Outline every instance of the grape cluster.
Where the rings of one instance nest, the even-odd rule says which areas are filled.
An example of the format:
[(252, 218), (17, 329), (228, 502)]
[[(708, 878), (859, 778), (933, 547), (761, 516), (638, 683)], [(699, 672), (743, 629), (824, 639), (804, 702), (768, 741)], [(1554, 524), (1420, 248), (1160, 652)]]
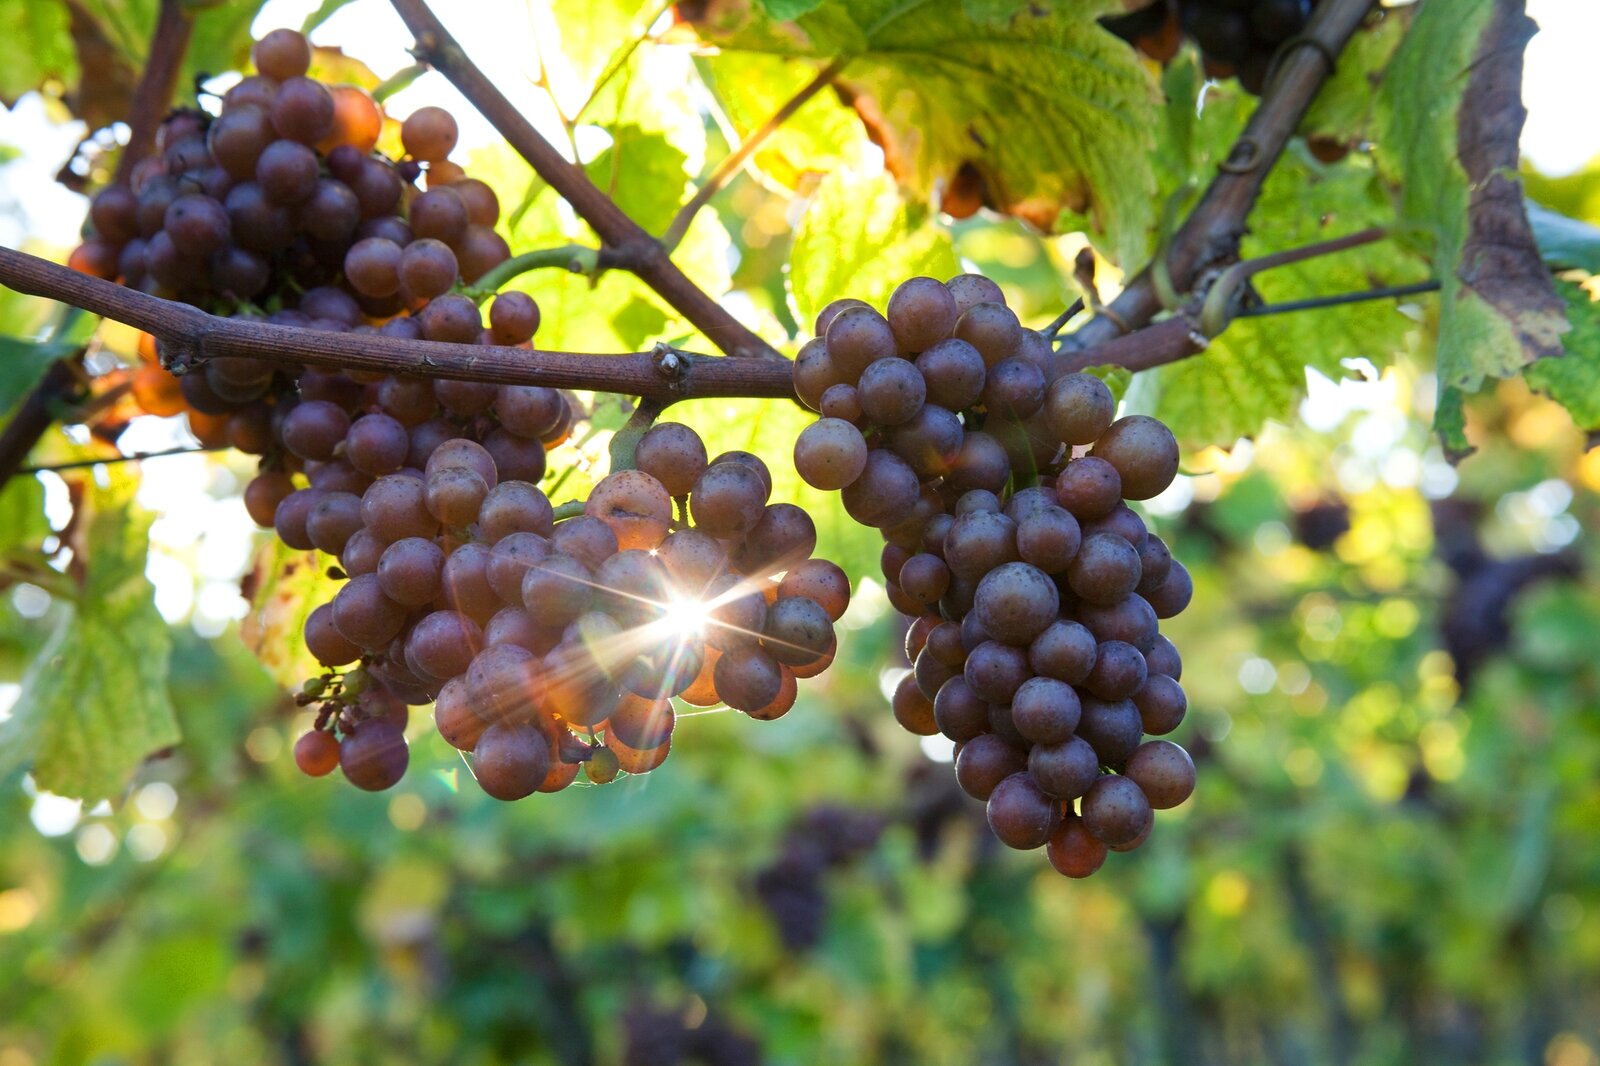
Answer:
[(656, 1007), (641, 996), (629, 1003), (622, 1012), (623, 1051), (621, 1061), (623, 1066), (759, 1066), (766, 1061), (760, 1042), (739, 1028), (717, 1007), (695, 1011), (686, 1004), (674, 1009)]
[[(570, 411), (559, 392), (535, 387), (487, 389), (500, 423), (481, 444), (458, 429), (431, 444), (380, 408), (353, 420), (331, 403), (288, 435), (291, 444), (351, 467), (365, 486), (297, 488), (276, 508), (276, 529), (288, 545), (336, 554), (348, 582), (306, 619), (306, 646), (330, 671), (330, 681), (372, 678), (407, 704), (435, 703), (436, 728), (448, 743), (471, 754), (472, 771), (486, 794), (505, 801), (566, 788), (582, 766), (594, 784), (655, 769), (668, 755), (675, 719), (674, 698), (693, 706), (727, 705), (764, 721), (782, 716), (795, 704), (798, 680), (825, 670), (836, 649), (833, 625), (849, 602), (848, 578), (831, 562), (811, 558), (817, 531), (809, 516), (792, 504), (769, 502), (772, 477), (758, 456), (734, 451), (709, 459), (700, 437), (681, 423), (660, 423), (641, 436), (632, 469), (615, 471), (596, 484), (580, 514), (559, 520), (536, 482), (543, 465), (537, 440)], [(338, 743), (338, 763), (352, 783), (369, 790), (393, 786), (407, 767), (401, 731), (359, 721)], [(540, 453), (538, 470), (525, 465), (522, 449), (496, 450), (509, 437)], [(331, 772), (334, 758), (327, 754), (301, 767), (309, 773)], [(323, 731), (302, 740), (331, 753)], [(674, 520), (674, 500), (688, 520)]]
[[(420, 108), (400, 127), (407, 158), (395, 162), (374, 150), (385, 120), (377, 102), (356, 86), (323, 84), (307, 76), (313, 53), (303, 35), (276, 29), (254, 45), (256, 70), (227, 92), (216, 117), (198, 109), (174, 112), (159, 129), (156, 152), (133, 167), (128, 183), (107, 186), (91, 202), (85, 239), (68, 261), (81, 271), (217, 313), (327, 331), (371, 332), (463, 342), (527, 343), (538, 326), (538, 308), (525, 294), (507, 293), (495, 299), (487, 332), (471, 299), (451, 292), (509, 257), (509, 248), (494, 228), (500, 208), (493, 190), (447, 159), (457, 139), (456, 121), (441, 108)], [(200, 442), (266, 456), (267, 479), (251, 493), (253, 515), (270, 515), (272, 494), (284, 495), (287, 476), (299, 472), (297, 458), (283, 450), (282, 425), (297, 402), (322, 398), (354, 407), (369, 386), (422, 393), (424, 384), (291, 368), (246, 358), (217, 358), (179, 379), (161, 369), (154, 342), (145, 337), (130, 388), (141, 410), (159, 416), (184, 414)], [(415, 184), (426, 173), (426, 191)]]
[(1148, 837), (1153, 809), (1177, 806), (1193, 791), (1194, 766), (1181, 746), (1143, 736), (1171, 733), (1186, 714), (1179, 655), (1157, 626), (1186, 607), (1193, 593), (1189, 574), (1125, 500), (1146, 500), (1164, 491), (1179, 469), (1177, 441), (1160, 421), (1137, 415), (1116, 419), (1113, 396), (1103, 382), (1089, 374), (1065, 372), (1041, 334), (1022, 327), (992, 280), (965, 274), (945, 283), (926, 277), (905, 281), (891, 296), (884, 315), (859, 300), (839, 300), (824, 309), (795, 363), (796, 394), (823, 417), (800, 433), (793, 456), (799, 475), (818, 489), (837, 489), (850, 516), (883, 532), (882, 567), (891, 604), (910, 619), (905, 648), (915, 667), (892, 695), (896, 720), (916, 735), (942, 733), (956, 744), (956, 777), (963, 790), (986, 803), (989, 823), (1000, 840), (1017, 849), (1047, 846), (1051, 864), (1068, 876), (1086, 876), (1101, 865), (1108, 849), (1130, 850)]
[(845, 866), (875, 845), (885, 827), (885, 818), (871, 811), (860, 811), (833, 805), (822, 805), (809, 810), (789, 827), (777, 856), (757, 873), (753, 887), (787, 948), (794, 952), (815, 947), (822, 937), (827, 901), (823, 880), (828, 871)]
[(1102, 20), (1107, 29), (1161, 63), (1176, 55), (1185, 34), (1199, 46), (1207, 75), (1216, 78), (1237, 77), (1241, 86), (1253, 95), (1262, 93), (1274, 56), (1283, 43), (1301, 33), (1317, 0), (1157, 0), (1138, 10)]

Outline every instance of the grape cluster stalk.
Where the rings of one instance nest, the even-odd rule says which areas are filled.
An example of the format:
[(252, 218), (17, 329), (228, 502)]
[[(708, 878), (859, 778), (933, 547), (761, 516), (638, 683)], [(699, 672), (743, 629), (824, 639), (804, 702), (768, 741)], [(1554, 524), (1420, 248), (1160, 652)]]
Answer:
[(1094, 375), (1066, 372), (1045, 338), (1021, 325), (994, 282), (976, 274), (945, 281), (911, 278), (893, 291), (884, 314), (859, 300), (838, 300), (823, 309), (795, 364), (796, 394), (822, 417), (802, 431), (793, 450), (797, 472), (818, 489), (839, 490), (847, 513), (883, 534), (882, 568), (890, 601), (909, 621), (905, 650), (914, 667), (891, 698), (894, 717), (914, 735), (942, 734), (955, 743), (955, 773), (962, 790), (987, 804), (988, 823), (1001, 842), (1021, 850), (1045, 846), (1052, 866), (1069, 877), (1084, 877), (1099, 869), (1109, 850), (1132, 850), (1149, 837), (1154, 812), (1187, 800), (1195, 784), (1194, 764), (1181, 746), (1159, 737), (1177, 729), (1187, 710), (1179, 654), (1157, 627), (1186, 608), (1194, 591), (1189, 574), (1128, 503), (1158, 496), (1178, 473), (1179, 453), (1173, 434), (1159, 421), (1139, 414), (1116, 419), (1113, 393)]
[(1317, 0), (1156, 0), (1134, 11), (1102, 20), (1106, 28), (1157, 62), (1167, 62), (1177, 55), (1185, 36), (1193, 39), (1200, 49), (1206, 75), (1218, 79), (1236, 77), (1243, 89), (1257, 96), (1263, 93), (1275, 54), (1284, 43), (1302, 33)]
[[(292, 549), (323, 552), (337, 561), (338, 593), (307, 614), (304, 643), (326, 672), (307, 681), (298, 702), (318, 708), (315, 727), (295, 743), (296, 764), (313, 777), (339, 770), (360, 789), (386, 790), (408, 767), (407, 708), (432, 703), (438, 732), (464, 753), (483, 791), (503, 801), (566, 788), (582, 769), (595, 784), (653, 770), (668, 754), (678, 700), (700, 707), (724, 703), (761, 720), (779, 717), (795, 703), (798, 679), (821, 672), (834, 655), (833, 625), (849, 601), (848, 579), (833, 563), (811, 559), (816, 528), (798, 507), (770, 503), (771, 474), (757, 456), (732, 452), (709, 459), (698, 435), (673, 422), (652, 427), (638, 444), (635, 466), (601, 480), (579, 514), (561, 519), (540, 487), (550, 450), (569, 438), (583, 413), (574, 396), (549, 388), (278, 367), (247, 358), (214, 358), (179, 378), (167, 373), (146, 336), (132, 392), (147, 414), (185, 417), (199, 441), (262, 456), (259, 471), (243, 493), (248, 514)], [(420, 108), (401, 125), (402, 159), (376, 152), (385, 116), (365, 91), (307, 78), (313, 53), (302, 34), (276, 29), (254, 45), (255, 72), (226, 93), (219, 115), (180, 110), (161, 126), (157, 153), (93, 199), (87, 236), (69, 262), (81, 271), (214, 312), (311, 329), (526, 347), (541, 324), (538, 304), (520, 291), (496, 294), (485, 315), (462, 289), (508, 258), (494, 192), (447, 159), (457, 140), (456, 121), (441, 108)]]

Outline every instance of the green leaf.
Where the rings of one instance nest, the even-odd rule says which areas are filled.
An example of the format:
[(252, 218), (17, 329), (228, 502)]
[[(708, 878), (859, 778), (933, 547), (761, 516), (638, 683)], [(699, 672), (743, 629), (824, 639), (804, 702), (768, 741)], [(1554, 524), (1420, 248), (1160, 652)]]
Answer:
[(78, 70), (77, 58), (68, 29), (69, 15), (67, 5), (37, 0), (0, 0), (0, 99), (8, 108), (22, 95), (54, 77), (69, 83), (76, 81)]
[(1587, 290), (1573, 282), (1563, 280), (1556, 283), (1558, 293), (1565, 299), (1572, 328), (1565, 338), (1565, 353), (1561, 357), (1540, 359), (1528, 367), (1525, 375), (1530, 386), (1547, 394), (1567, 408), (1578, 425), (1589, 432), (1600, 430), (1600, 304), (1594, 301)]
[[(1360, 357), (1382, 368), (1417, 324), (1390, 301), (1375, 301), (1332, 308), (1233, 320), (1204, 353), (1137, 376), (1133, 401), (1165, 420), (1187, 445), (1224, 444), (1257, 433), (1268, 420), (1288, 420), (1304, 394), (1308, 366), (1334, 378), (1344, 375), (1343, 361)], [(1303, 155), (1286, 152), (1267, 179), (1240, 252), (1248, 258), (1393, 223), (1393, 209), (1368, 156), (1356, 152), (1333, 166), (1320, 164)], [(1421, 280), (1427, 275), (1423, 262), (1388, 241), (1265, 271), (1252, 280), (1262, 300), (1273, 303)], [(1228, 84), (1210, 87), (1204, 112), (1195, 119), (1180, 86), (1195, 83), (1197, 75), (1169, 72), (1169, 92), (1175, 90), (1173, 109), (1162, 131), (1163, 170), (1176, 181), (1210, 172), (1242, 126), (1250, 105), (1241, 90)]]
[(318, 7), (303, 20), (300, 30), (303, 34), (309, 34), (325, 22), (340, 9), (349, 4), (352, 0), (322, 0)]
[(18, 475), (9, 479), (0, 492), (0, 558), (33, 555), (39, 551), (44, 541), (52, 533), (44, 512), (44, 488), (36, 476)]
[(180, 735), (166, 687), (170, 646), (168, 629), (154, 605), (153, 589), (144, 575), (150, 515), (132, 502), (137, 481), (128, 473), (108, 467), (106, 488), (95, 487), (80, 507), (77, 557), (86, 567), (79, 595), (25, 676), (12, 716), (0, 724), (0, 775), (29, 764), (40, 788), (92, 802), (118, 796), (135, 768), (152, 752), (176, 743)]
[[(839, 80), (883, 149), (889, 169), (916, 194), (928, 198), (969, 161), (983, 174), (989, 197), (1003, 209), (1050, 230), (1064, 210), (1090, 217), (1122, 262), (1138, 258), (1150, 220), (1154, 182), (1148, 158), (1160, 100), (1151, 76), (1128, 47), (1100, 27), (1094, 19), (1112, 4), (1090, 2), (1021, 5), (1007, 0), (829, 0), (792, 23), (775, 22), (751, 8), (713, 6), (697, 29), (724, 52), (748, 51), (814, 59), (849, 57)], [(725, 97), (741, 88), (728, 84)]]
[(590, 180), (609, 195), (625, 213), (647, 231), (658, 233), (664, 230), (685, 198), (688, 181), (686, 152), (672, 144), (663, 133), (645, 130), (633, 122), (609, 129), (614, 143), (585, 167)]
[(768, 16), (777, 20), (793, 20), (809, 13), (821, 6), (823, 0), (757, 0)]
[(46, 341), (34, 341), (12, 336), (0, 336), (0, 413), (9, 413), (37, 383), (51, 364), (74, 350), (77, 346), (71, 339), (63, 338)]
[[(557, 70), (564, 68), (571, 81), (592, 91), (598, 79), (608, 71), (615, 71), (636, 54), (646, 50), (638, 44), (648, 33), (652, 19), (660, 13), (660, 4), (654, 0), (594, 0), (581, 4), (549, 4), (559, 36), (559, 47), (542, 49), (541, 56), (544, 62)], [(535, 25), (532, 32), (538, 33), (542, 27)], [(592, 120), (594, 116), (585, 114), (585, 119)]]
[(318, 552), (298, 551), (273, 538), (259, 550), (251, 573), (246, 577), (244, 591), (250, 602), (250, 611), (241, 624), (240, 637), (254, 653), (267, 673), (285, 689), (296, 690), (305, 679), (322, 674), (324, 669), (305, 647), (304, 632), (306, 618), (317, 606), (330, 601), (342, 583), (327, 575), (335, 560)]
[(1348, 144), (1365, 139), (1371, 131), (1376, 97), (1373, 90), (1405, 34), (1412, 12), (1405, 8), (1387, 8), (1381, 19), (1359, 29), (1339, 55), (1339, 61), (1332, 75), (1318, 92), (1301, 123), (1300, 132), (1307, 136), (1320, 136)]
[(1475, 450), (1468, 440), (1465, 430), (1465, 394), (1459, 389), (1447, 387), (1440, 390), (1437, 398), (1434, 422), (1434, 429), (1440, 441), (1447, 458), (1452, 462), (1460, 462)]
[(789, 282), (801, 322), (809, 324), (821, 308), (834, 299), (849, 295), (883, 309), (894, 287), (911, 276), (926, 275), (944, 279), (961, 272), (948, 233), (931, 224), (923, 210), (903, 200), (889, 174), (868, 177), (842, 169), (829, 175), (821, 184), (798, 227), (791, 252)]
[(1546, 263), (1557, 269), (1579, 268), (1591, 274), (1600, 273), (1600, 227), (1568, 217), (1531, 200), (1526, 205), (1530, 223), (1541, 253)]
[[(867, 134), (854, 110), (840, 101), (836, 93), (824, 90), (812, 96), (759, 145), (749, 163), (767, 177), (792, 190), (800, 187), (808, 175), (828, 173), (860, 158)], [(816, 75), (816, 66), (793, 62), (783, 57), (751, 52), (732, 52), (697, 60), (697, 68), (739, 137), (745, 138), (761, 127)]]
[[(1474, 392), (1486, 378), (1508, 376), (1537, 358), (1557, 351), (1566, 322), (1530, 240), (1522, 241), (1528, 225), (1521, 217), (1520, 184), (1508, 172), (1486, 173), (1476, 188), (1471, 187), (1464, 156), (1492, 166), (1498, 157), (1514, 150), (1515, 118), (1510, 112), (1481, 115), (1500, 101), (1473, 79), (1474, 70), (1496, 61), (1495, 52), (1523, 46), (1518, 27), (1490, 0), (1463, 0), (1459, 4), (1423, 4), (1387, 71), (1380, 101), (1379, 159), (1386, 175), (1398, 185), (1400, 218), (1419, 233), (1442, 283), (1435, 367), (1440, 388)], [(1510, 148), (1500, 142), (1510, 133)]]

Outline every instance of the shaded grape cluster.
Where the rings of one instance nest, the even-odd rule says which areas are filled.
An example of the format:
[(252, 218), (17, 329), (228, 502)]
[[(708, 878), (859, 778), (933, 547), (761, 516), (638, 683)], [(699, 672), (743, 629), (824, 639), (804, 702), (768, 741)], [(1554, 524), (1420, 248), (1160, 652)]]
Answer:
[(1186, 35), (1199, 47), (1207, 75), (1216, 78), (1236, 77), (1246, 91), (1258, 95), (1264, 90), (1274, 57), (1283, 44), (1303, 32), (1316, 0), (1157, 0), (1135, 11), (1101, 20), (1106, 28), (1160, 63), (1175, 57)]
[[(538, 472), (457, 430), (419, 449), (404, 425), (378, 409), (349, 422), (342, 409), (330, 408), (316, 436), (344, 456), (367, 481), (364, 487), (295, 489), (276, 509), (278, 534), (289, 544), (335, 554), (347, 581), (330, 602), (313, 608), (304, 627), (307, 647), (343, 686), (351, 677), (372, 679), (407, 704), (434, 703), (436, 728), (450, 744), (466, 753), (478, 785), (502, 801), (568, 787), (582, 768), (594, 784), (660, 766), (671, 748), (676, 701), (695, 707), (726, 705), (761, 720), (778, 719), (795, 704), (798, 680), (822, 672), (835, 655), (834, 626), (849, 600), (848, 578), (832, 562), (811, 558), (817, 539), (813, 520), (800, 507), (770, 502), (772, 476), (759, 458), (743, 451), (709, 457), (701, 439), (688, 426), (659, 423), (640, 437), (633, 469), (615, 471), (595, 485), (580, 513), (560, 519), (536, 483)], [(357, 787), (382, 790), (395, 784), (407, 768), (403, 735), (397, 729), (325, 715), (307, 743), (329, 753), (337, 746), (337, 764)], [(489, 389), (502, 418), (533, 419), (516, 427), (547, 431), (570, 411), (559, 392), (535, 387)], [(308, 773), (332, 772), (333, 755), (302, 766)]]
[(885, 819), (878, 813), (829, 805), (813, 807), (791, 825), (782, 840), (779, 854), (756, 874), (754, 889), (787, 948), (793, 951), (809, 949), (820, 941), (825, 921), (827, 900), (823, 879), (829, 871), (846, 865), (874, 846), (885, 828)]
[(642, 999), (629, 1003), (622, 1015), (623, 1046), (622, 1066), (760, 1066), (765, 1060), (759, 1041), (738, 1027), (719, 1010), (701, 1005), (696, 1009), (686, 1004), (676, 1010), (657, 1007)]
[(799, 475), (818, 489), (839, 490), (847, 513), (884, 535), (882, 566), (891, 603), (910, 620), (905, 650), (915, 666), (893, 694), (893, 715), (911, 733), (946, 736), (956, 744), (956, 779), (968, 794), (987, 803), (988, 822), (1001, 841), (1015, 848), (1047, 847), (1051, 864), (1068, 876), (1086, 876), (1100, 866), (1108, 851), (1136, 848), (1151, 832), (1154, 810), (1183, 803), (1194, 787), (1194, 766), (1182, 748), (1166, 739), (1187, 712), (1178, 653), (1157, 627), (1187, 607), (1193, 591), (1189, 573), (1127, 503), (1159, 495), (1177, 474), (1179, 454), (1173, 434), (1157, 420), (1137, 414), (1117, 419), (1112, 392), (1094, 375), (1066, 372), (1042, 335), (1021, 325), (992, 280), (964, 274), (945, 283), (921, 276), (896, 288), (883, 314), (859, 300), (839, 300), (824, 309), (795, 363), (796, 394), (823, 416), (800, 433), (793, 456)]

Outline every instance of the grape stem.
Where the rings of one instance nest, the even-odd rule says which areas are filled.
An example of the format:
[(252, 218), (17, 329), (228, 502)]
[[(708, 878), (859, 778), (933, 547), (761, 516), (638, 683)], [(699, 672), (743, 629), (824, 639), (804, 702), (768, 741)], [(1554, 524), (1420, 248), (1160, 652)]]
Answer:
[(832, 82), (846, 66), (848, 57), (839, 57), (822, 69), (787, 101), (760, 127), (754, 131), (720, 162), (695, 193), (677, 212), (660, 240), (669, 252), (680, 243), (698, 212), (731, 180), (755, 151), (818, 92)]
[(212, 446), (180, 446), (163, 450), (84, 459), (65, 462), (21, 467), (16, 472), (20, 474), (34, 474), (42, 472), (57, 472), (182, 455), (197, 454), (229, 450), (229, 445)]
[(466, 289), (466, 293), (480, 303), (491, 297), (514, 278), (532, 270), (555, 267), (565, 269), (573, 273), (595, 275), (605, 266), (603, 250), (576, 244), (536, 250), (515, 256), (492, 268)]
[(635, 454), (639, 441), (655, 422), (664, 408), (659, 402), (642, 398), (624, 426), (613, 437), (609, 446), (609, 471), (613, 473), (635, 468)]
[(581, 500), (572, 500), (553, 507), (553, 521), (559, 521), (580, 516), (586, 513), (586, 502)]
[(1200, 322), (1202, 330), (1208, 336), (1215, 336), (1223, 330), (1235, 313), (1244, 292), (1244, 285), (1256, 274), (1269, 269), (1331, 254), (1372, 243), (1389, 236), (1389, 231), (1381, 227), (1373, 227), (1341, 237), (1292, 248), (1233, 264), (1224, 271), (1209, 288), (1204, 296)]
[(464, 52), (423, 0), (390, 0), (416, 41), (413, 52), (417, 59), (439, 70), (551, 187), (555, 189), (598, 234), (617, 266), (633, 272), (727, 355), (763, 358), (788, 373), (777, 352), (697, 285), (673, 262), (666, 248), (628, 216), (616, 203), (591, 181), (581, 167), (567, 159), (528, 122)]
[[(1165, 250), (1167, 273), (1178, 292), (1189, 291), (1207, 268), (1235, 259), (1248, 216), (1266, 179), (1333, 67), (1332, 58), (1338, 56), (1372, 8), (1371, 0), (1325, 0), (1317, 6), (1296, 47), (1283, 58), (1272, 81), (1218, 173)], [(1135, 334), (1163, 309), (1152, 268), (1146, 266), (1107, 307), (1110, 313), (1097, 315), (1073, 334), (1079, 348), (1093, 348), (1123, 334)]]

